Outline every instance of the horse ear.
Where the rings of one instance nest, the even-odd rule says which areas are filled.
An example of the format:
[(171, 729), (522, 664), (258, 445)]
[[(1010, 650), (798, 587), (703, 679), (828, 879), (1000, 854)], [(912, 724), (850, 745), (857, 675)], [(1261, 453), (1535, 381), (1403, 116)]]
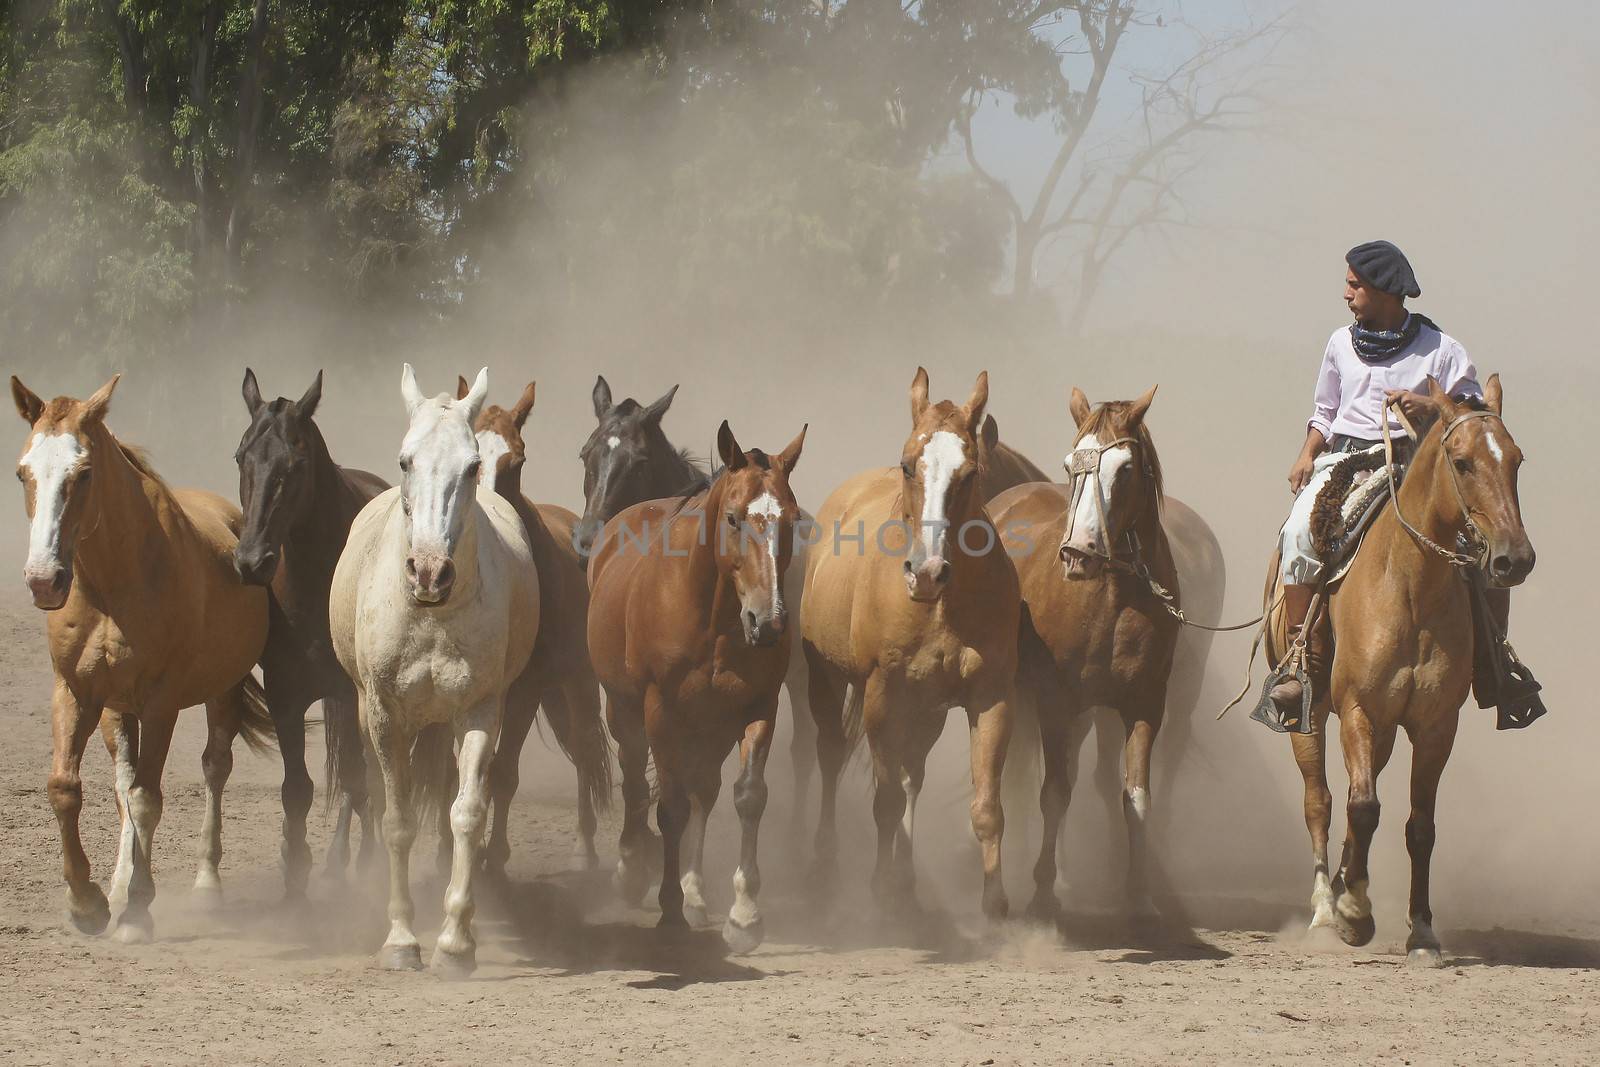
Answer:
[(458, 379), (456, 399), (461, 400), (466, 398), (470, 391), (471, 386), (464, 376), (458, 374)]
[(483, 367), (479, 372), (466, 396), (458, 400), (458, 404), (464, 407), (468, 424), (474, 427), (486, 400), (488, 388), (488, 379), (487, 368)]
[(536, 382), (529, 381), (514, 407), (512, 413), (515, 426), (520, 430), (534, 407), (536, 395)]
[(670, 407), (679, 387), (676, 383), (664, 394), (645, 409), (644, 417), (650, 421), (659, 423)]
[(919, 366), (910, 388), (911, 409), (913, 424), (919, 422), (928, 406), (929, 384), (928, 372), (923, 367)]
[(980, 372), (975, 382), (974, 388), (965, 408), (968, 418), (969, 431), (976, 436), (984, 414), (989, 395), (988, 376), (986, 370)]
[(993, 416), (986, 414), (984, 418), (980, 440), (985, 455), (993, 455), (999, 443), (999, 432), (997, 423)]
[(121, 375), (117, 373), (84, 402), (80, 422), (86, 424), (103, 420), (109, 408), (110, 401)]
[(401, 390), (408, 414), (412, 413), (422, 404), (425, 399), (418, 386), (412, 365), (408, 362), (403, 364)]
[(20, 416), (30, 427), (37, 422), (44, 409), (44, 402), (24, 384), (20, 380), (17, 376), (13, 375), (11, 379), (11, 386), (15, 405)]
[(797, 463), (801, 453), (809, 424), (805, 424), (799, 434), (775, 457), (776, 464), (784, 471), (786, 476), (792, 472)]
[(301, 418), (312, 418), (319, 404), (322, 392), (323, 380), (323, 372), (319, 369), (316, 378), (297, 403), (296, 407)]
[(735, 438), (726, 419), (720, 425), (717, 436), (717, 445), (719, 454), (727, 470), (734, 471), (744, 468), (748, 461)]
[(611, 410), (613, 406), (611, 389), (605, 378), (597, 375), (596, 383), (593, 389), (592, 398), (595, 415), (597, 419), (603, 419)]
[(1089, 417), (1091, 413), (1091, 406), (1087, 397), (1080, 388), (1074, 386), (1072, 392), (1069, 404), (1069, 410), (1077, 427), (1081, 428)]
[(1498, 373), (1490, 375), (1483, 387), (1484, 400), (1487, 406), (1495, 415), (1502, 415), (1503, 395), (1502, 388)]
[[(1427, 379), (1427, 386), (1428, 394), (1441, 416), (1447, 420), (1453, 419), (1459, 413), (1459, 407), (1435, 378), (1430, 375)], [(1419, 427), (1419, 433), (1426, 432)]]
[(1132, 403), (1130, 410), (1130, 422), (1134, 424), (1141, 423), (1145, 417), (1157, 392), (1158, 385), (1153, 385), (1147, 392), (1143, 394)]
[(247, 407), (248, 412), (253, 416), (263, 403), (256, 377), (252, 369), (247, 367), (245, 371), (242, 387), (242, 395)]

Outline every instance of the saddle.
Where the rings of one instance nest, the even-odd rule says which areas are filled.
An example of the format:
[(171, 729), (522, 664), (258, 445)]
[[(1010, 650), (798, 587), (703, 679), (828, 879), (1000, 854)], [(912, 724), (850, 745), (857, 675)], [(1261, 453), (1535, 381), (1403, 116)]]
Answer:
[[(1324, 568), (1321, 585), (1324, 593), (1330, 592), (1349, 569), (1358, 553), (1366, 533), (1391, 497), (1388, 478), (1373, 476), (1384, 469), (1384, 454), (1381, 445), (1366, 449), (1348, 453), (1333, 466), (1330, 476), (1313, 505), (1311, 529), (1313, 546)], [(1405, 467), (1396, 469), (1397, 482), (1403, 478)]]

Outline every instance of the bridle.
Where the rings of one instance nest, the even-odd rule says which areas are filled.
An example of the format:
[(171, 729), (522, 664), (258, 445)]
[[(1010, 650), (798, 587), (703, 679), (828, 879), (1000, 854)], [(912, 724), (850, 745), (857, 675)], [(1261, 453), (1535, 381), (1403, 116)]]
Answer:
[[(1412, 538), (1452, 565), (1460, 568), (1483, 567), (1489, 544), (1473, 521), (1459, 482), (1459, 475), (1446, 453), (1444, 460), (1450, 473), (1450, 481), (1466, 528), (1459, 541), (1468, 551), (1456, 551), (1440, 545), (1426, 536), (1407, 519), (1401, 509), (1389, 420), (1386, 416), (1381, 422), (1387, 475), (1396, 518)], [(1452, 433), (1471, 420), (1492, 418), (1504, 424), (1500, 414), (1485, 410), (1469, 410), (1454, 417), (1445, 427), (1441, 435), (1440, 446), (1444, 450)], [(1385, 404), (1386, 413), (1392, 409), (1408, 434), (1418, 443), (1422, 439), (1395, 400)]]
[[(1102, 480), (1099, 476), (1105, 452), (1126, 444), (1140, 457), (1146, 477), (1153, 477), (1153, 471), (1139, 439), (1132, 436), (1124, 436), (1106, 443), (1076, 448), (1064, 459), (1063, 465), (1069, 476), (1072, 491), (1064, 530), (1058, 553), (1063, 562), (1071, 555), (1088, 555), (1131, 573), (1138, 573), (1140, 546), (1134, 530), (1131, 525), (1125, 535), (1131, 561), (1120, 558), (1111, 551), (1109, 513)], [(1093, 499), (1102, 530), (1106, 532), (1107, 547), (1105, 551), (1084, 552), (1068, 549), (1067, 545), (1074, 533), (1078, 509), (1084, 493), (1091, 484), (1093, 488)]]

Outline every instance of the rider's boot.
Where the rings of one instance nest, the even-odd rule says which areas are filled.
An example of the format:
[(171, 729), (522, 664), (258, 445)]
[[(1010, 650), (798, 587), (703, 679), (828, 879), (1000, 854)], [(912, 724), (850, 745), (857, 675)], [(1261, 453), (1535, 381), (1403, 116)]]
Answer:
[[(1327, 677), (1327, 658), (1322, 632), (1324, 627), (1314, 625), (1307, 632), (1307, 617), (1316, 589), (1307, 585), (1286, 584), (1284, 588), (1284, 605), (1289, 641), (1291, 647), (1304, 636), (1306, 655), (1304, 670), (1314, 689), (1325, 686)], [(1293, 674), (1286, 674), (1269, 692), (1269, 698), (1277, 711), (1279, 722), (1284, 724), (1295, 723), (1305, 732), (1306, 726), (1298, 723), (1304, 703), (1304, 688), (1300, 679)]]
[(1508, 631), (1510, 589), (1480, 586), (1472, 605), (1476, 616), (1473, 689), (1479, 708), (1497, 707), (1497, 728), (1502, 730), (1526, 727), (1547, 712), (1539, 695), (1542, 687), (1529, 670), (1516, 656), (1506, 638)]

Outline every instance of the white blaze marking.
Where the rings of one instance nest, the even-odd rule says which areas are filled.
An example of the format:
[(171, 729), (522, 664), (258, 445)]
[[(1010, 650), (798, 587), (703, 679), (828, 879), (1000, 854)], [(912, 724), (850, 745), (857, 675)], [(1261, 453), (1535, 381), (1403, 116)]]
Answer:
[(479, 432), (476, 436), (477, 445), (480, 458), (479, 483), (492, 486), (497, 473), (499, 459), (510, 452), (509, 446), (502, 434), (487, 430)]
[(467, 511), (475, 499), (474, 490), (458, 492), (464, 480), (466, 466), (478, 455), (477, 442), (471, 430), (465, 406), (437, 398), (423, 401), (413, 411), (408, 432), (402, 445), (402, 455), (410, 456), (410, 470), (403, 479), (403, 492), (411, 504), (411, 551), (433, 553), (449, 558), (463, 528)]
[(763, 541), (769, 578), (772, 608), (774, 615), (781, 609), (783, 600), (776, 565), (777, 548), (775, 543), (778, 535), (776, 524), (782, 513), (782, 505), (771, 492), (764, 492), (748, 505), (746, 513), (753, 527), (753, 520), (758, 517), (766, 519), (769, 524), (767, 536)]
[[(1100, 509), (1094, 497), (1096, 486), (1085, 480), (1084, 490), (1079, 499), (1074, 518), (1071, 542), (1080, 546), (1091, 540), (1102, 553), (1109, 551), (1110, 532), (1101, 529)], [(1114, 499), (1113, 490), (1119, 472), (1133, 461), (1132, 449), (1126, 445), (1119, 445), (1101, 454), (1098, 470), (1099, 491), (1109, 515)], [(1100, 444), (1096, 435), (1091, 433), (1079, 439), (1077, 449), (1098, 448)]]
[(1492, 430), (1485, 430), (1485, 439), (1486, 447), (1497, 463), (1504, 461), (1504, 453), (1501, 446)]
[(613, 435), (607, 438), (605, 443), (610, 448), (614, 449), (620, 445), (621, 441), (620, 437)]
[(40, 573), (59, 564), (58, 553), (62, 522), (68, 501), (66, 489), (71, 477), (88, 455), (74, 433), (45, 434), (35, 435), (20, 464), (32, 474), (35, 486), (35, 509), (30, 528), (30, 539), (27, 569), (28, 573)]
[(921, 528), (918, 532), (919, 538), (925, 538), (931, 530), (934, 539), (927, 553), (930, 557), (942, 556), (946, 533), (949, 488), (954, 476), (965, 461), (964, 446), (960, 437), (952, 432), (940, 430), (932, 435), (922, 452), (924, 487), (924, 496)]

